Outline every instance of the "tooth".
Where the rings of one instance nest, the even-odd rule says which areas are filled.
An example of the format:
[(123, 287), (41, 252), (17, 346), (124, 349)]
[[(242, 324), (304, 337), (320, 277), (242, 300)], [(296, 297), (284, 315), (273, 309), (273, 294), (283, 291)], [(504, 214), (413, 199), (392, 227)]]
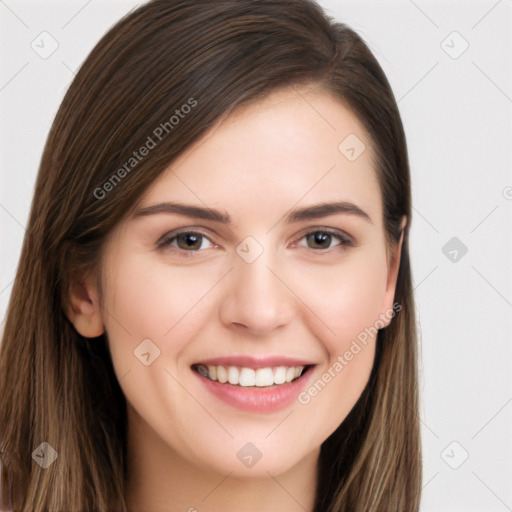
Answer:
[(276, 384), (281, 384), (285, 383), (286, 379), (286, 367), (282, 366), (276, 368), (274, 373), (273, 376), (273, 383)]
[(255, 370), (248, 368), (242, 368), (240, 372), (239, 383), (240, 386), (254, 386), (256, 381), (256, 374)]
[(217, 368), (214, 366), (209, 365), (208, 368), (208, 374), (209, 378), (213, 380), (217, 380)]
[(226, 383), (228, 380), (228, 375), (226, 369), (222, 366), (217, 366), (216, 368), (217, 374), (217, 378), (220, 383)]
[(233, 366), (228, 367), (228, 380), (230, 384), (234, 385), (238, 385), (239, 383), (239, 376), (240, 374), (239, 369)]
[(295, 377), (295, 368), (293, 367), (289, 367), (287, 368), (286, 369), (286, 373), (285, 380), (287, 383), (292, 381)]
[(260, 368), (255, 370), (251, 368), (245, 367), (240, 368), (235, 366), (228, 367), (211, 365), (198, 365), (196, 368), (200, 374), (212, 380), (217, 380), (221, 383), (228, 382), (233, 385), (237, 385), (245, 387), (250, 387), (254, 386), (263, 387), (282, 384), (291, 382), (302, 375), (305, 368), (304, 366), (292, 367), (281, 366), (273, 368)]
[(208, 377), (208, 368), (204, 365), (198, 365), (197, 367), (197, 371), (202, 375), (206, 377)]
[(256, 370), (255, 375), (255, 382), (256, 386), (261, 387), (270, 386), (274, 384), (274, 380), (273, 373), (271, 368), (261, 368)]

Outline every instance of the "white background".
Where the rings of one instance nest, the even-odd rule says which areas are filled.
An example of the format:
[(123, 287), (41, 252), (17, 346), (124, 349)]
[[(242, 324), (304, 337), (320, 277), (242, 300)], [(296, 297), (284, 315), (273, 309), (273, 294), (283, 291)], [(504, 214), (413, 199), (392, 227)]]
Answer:
[[(330, 14), (357, 30), (369, 44), (387, 74), (396, 95), (407, 134), (412, 174), (414, 214), (411, 233), (411, 253), (421, 335), (422, 369), (421, 375), (424, 458), (424, 490), (422, 512), (512, 511), (512, 382), (511, 375), (512, 251), (511, 220), (512, 204), (511, 146), (512, 82), (512, 0), (464, 1), (403, 0), (391, 2), (321, 1)], [(0, 0), (0, 126), (0, 320), (4, 317), (19, 256), (39, 161), (51, 122), (76, 69), (106, 30), (138, 3), (125, 0), (99, 0), (59, 2)], [(44, 60), (30, 45), (42, 45), (40, 33), (47, 31), (58, 44), (57, 50)], [(452, 237), (457, 237), (456, 246), (441, 250)], [(460, 252), (460, 243), (468, 247), (465, 256)], [(45, 49), (50, 48), (51, 39), (45, 39)]]

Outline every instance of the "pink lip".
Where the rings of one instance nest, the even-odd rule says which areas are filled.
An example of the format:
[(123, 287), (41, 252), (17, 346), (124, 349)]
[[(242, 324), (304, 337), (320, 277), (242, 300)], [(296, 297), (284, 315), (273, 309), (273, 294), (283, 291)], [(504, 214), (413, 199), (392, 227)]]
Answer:
[(313, 362), (297, 358), (285, 356), (268, 356), (262, 357), (229, 355), (231, 356), (217, 357), (205, 360), (195, 363), (195, 365), (204, 364), (202, 365), (223, 366), (232, 366), (254, 368), (252, 369), (281, 366), (309, 366), (314, 364)]
[[(207, 378), (195, 371), (193, 372), (201, 381), (209, 393), (220, 399), (229, 405), (245, 411), (261, 413), (268, 413), (284, 409), (294, 403), (300, 393), (306, 386), (313, 372), (310, 367), (305, 374), (290, 383), (259, 388), (253, 387), (243, 387), (232, 385), (228, 383), (223, 384), (219, 382)], [(273, 366), (268, 364), (268, 359), (262, 367)], [(242, 366), (247, 366), (247, 360), (245, 360)], [(230, 363), (229, 365), (238, 366), (239, 364)], [(209, 363), (222, 365), (224, 363)], [(291, 366), (296, 366), (296, 364), (288, 364)]]

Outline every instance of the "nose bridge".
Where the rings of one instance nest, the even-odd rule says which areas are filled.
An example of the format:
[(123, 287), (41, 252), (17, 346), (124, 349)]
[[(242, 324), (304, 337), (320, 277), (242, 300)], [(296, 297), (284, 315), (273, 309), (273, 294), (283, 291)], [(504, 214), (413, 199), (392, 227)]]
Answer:
[[(276, 275), (276, 260), (269, 249), (261, 250), (259, 255), (253, 260), (244, 258), (244, 254), (240, 255), (240, 248), (244, 248), (243, 242), (239, 247), (234, 263), (234, 268), (230, 275), (228, 287), (221, 309), (222, 319), (225, 324), (236, 324), (243, 326), (254, 334), (265, 334), (278, 327), (289, 323), (293, 316), (295, 308), (293, 295)], [(249, 250), (254, 249), (249, 246)]]

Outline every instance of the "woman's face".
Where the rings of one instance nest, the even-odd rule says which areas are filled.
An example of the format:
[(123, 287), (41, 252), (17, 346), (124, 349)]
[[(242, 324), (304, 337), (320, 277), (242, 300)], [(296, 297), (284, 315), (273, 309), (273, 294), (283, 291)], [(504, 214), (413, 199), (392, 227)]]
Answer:
[(102, 320), (106, 330), (115, 371), (128, 403), (129, 423), (134, 439), (160, 446), (165, 453), (198, 467), (245, 478), (280, 474), (309, 457), (317, 457), (321, 443), (339, 426), (354, 405), (368, 380), (375, 356), (375, 330), (391, 320), (397, 264), (391, 268), (386, 247), (382, 213), (382, 201), (372, 159), (371, 141), (356, 118), (338, 101), (317, 89), (288, 90), (275, 93), (264, 101), (234, 112), (176, 160), (147, 191), (133, 215), (123, 221), (108, 241), (102, 263)]

